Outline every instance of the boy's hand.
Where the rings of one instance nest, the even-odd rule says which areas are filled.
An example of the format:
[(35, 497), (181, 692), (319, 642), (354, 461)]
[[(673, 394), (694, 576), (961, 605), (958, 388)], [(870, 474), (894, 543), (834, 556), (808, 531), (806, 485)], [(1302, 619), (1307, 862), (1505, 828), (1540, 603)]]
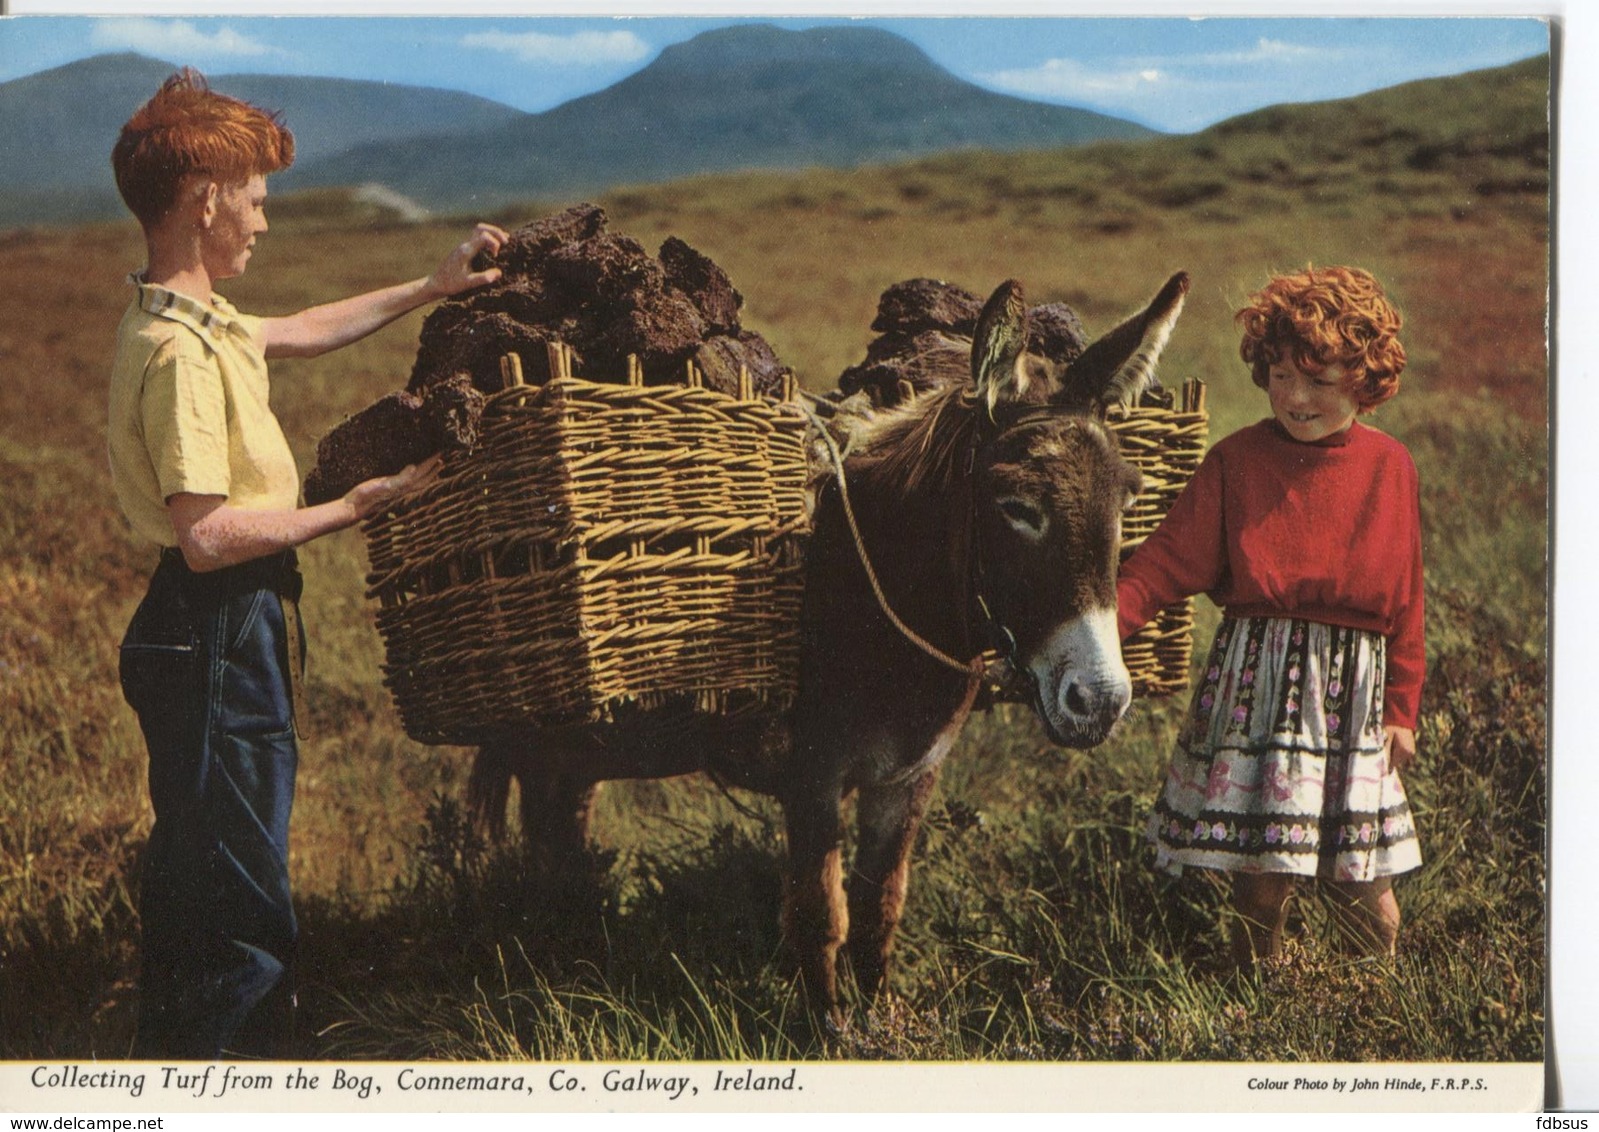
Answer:
[(437, 479), (443, 458), (436, 454), (423, 462), (409, 466), (394, 475), (372, 478), (357, 485), (344, 496), (357, 521), (363, 520), (401, 496), (428, 486)]
[(1415, 759), (1416, 753), (1415, 733), (1413, 729), (1392, 725), (1384, 725), (1385, 750), (1389, 767), (1394, 770), (1402, 769)]
[(454, 249), (427, 280), (427, 291), (436, 298), (451, 296), (498, 280), (502, 274), (501, 268), (493, 267), (483, 271), (472, 271), (472, 262), (481, 253), (486, 253), (491, 260), (511, 237), (503, 229), (487, 223), (479, 223), (470, 238)]

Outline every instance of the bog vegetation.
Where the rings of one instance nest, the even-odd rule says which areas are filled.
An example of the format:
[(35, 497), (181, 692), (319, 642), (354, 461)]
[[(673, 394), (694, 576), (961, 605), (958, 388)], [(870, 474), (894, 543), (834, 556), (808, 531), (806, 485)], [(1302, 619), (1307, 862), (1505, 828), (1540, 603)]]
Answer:
[[(1548, 167), (1545, 63), (1399, 89), (1338, 106), (1275, 109), (1190, 137), (1002, 157), (974, 152), (880, 169), (715, 177), (608, 195), (613, 225), (652, 246), (676, 234), (724, 265), (746, 297), (745, 317), (815, 389), (862, 356), (879, 291), (908, 276), (942, 276), (983, 294), (1005, 276), (1023, 278), (1034, 301), (1067, 300), (1094, 332), (1136, 307), (1176, 268), (1191, 272), (1195, 287), (1161, 367), (1169, 386), (1192, 374), (1210, 382), (1214, 437), (1261, 416), (1266, 404), (1237, 359), (1231, 310), (1271, 269), (1349, 261), (1376, 271), (1405, 311), (1411, 362), (1403, 393), (1373, 420), (1409, 445), (1423, 476), (1430, 662), (1417, 769), (1408, 778), (1428, 863), (1399, 886), (1408, 921), (1393, 976), (1328, 947), (1323, 910), (1301, 898), (1287, 960), (1251, 980), (1224, 979), (1224, 894), (1206, 875), (1157, 876), (1140, 835), (1184, 703), (1144, 700), (1099, 750), (1054, 750), (1026, 711), (1005, 706), (973, 723), (948, 763), (918, 855), (892, 999), (834, 1041), (817, 1039), (786, 976), (777, 922), (781, 837), (776, 805), (695, 780), (610, 785), (601, 804), (599, 885), (530, 892), (517, 846), (488, 845), (462, 817), (467, 750), (419, 746), (403, 736), (379, 679), (380, 646), (363, 595), (363, 547), (349, 532), (307, 550), (313, 737), (303, 745), (292, 864), (303, 925), (301, 1054), (315, 1058), (897, 1058), (1534, 1060), (1544, 1052)], [(103, 451), (110, 342), (143, 248), (131, 223), (0, 234), (0, 577), (0, 739), (8, 784), (0, 796), (0, 1058), (124, 1057), (132, 1034), (137, 860), (149, 827), (142, 741), (116, 687), (115, 647), (153, 561), (116, 514)], [(460, 219), (409, 225), (344, 193), (278, 199), (252, 271), (228, 289), (241, 308), (271, 314), (419, 273), (460, 236)], [(341, 355), (275, 366), (276, 406), (305, 468), (318, 435), (406, 380), (421, 319), (415, 316)], [(532, 202), (491, 219), (515, 224), (573, 202)]]

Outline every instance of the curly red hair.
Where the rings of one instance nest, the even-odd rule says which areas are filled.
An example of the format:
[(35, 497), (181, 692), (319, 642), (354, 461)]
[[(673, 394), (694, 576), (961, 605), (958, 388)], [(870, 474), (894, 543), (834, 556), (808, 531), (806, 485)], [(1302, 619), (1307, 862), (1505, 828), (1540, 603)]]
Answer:
[(1305, 373), (1320, 373), (1336, 365), (1344, 370), (1348, 390), (1364, 414), (1397, 394), (1407, 355), (1397, 336), (1403, 321), (1376, 278), (1363, 269), (1338, 266), (1274, 276), (1234, 317), (1244, 332), (1240, 348), (1241, 358), (1251, 366), (1254, 384), (1267, 389), (1271, 364), (1287, 359)]
[(225, 184), (245, 181), (254, 175), (272, 173), (288, 167), (294, 159), (293, 135), (281, 124), (280, 116), (238, 99), (211, 91), (203, 75), (189, 67), (169, 77), (154, 96), (134, 113), (122, 129), (111, 156), (116, 182), (124, 202), (146, 229), (156, 226), (175, 204), (184, 180), (196, 175)]

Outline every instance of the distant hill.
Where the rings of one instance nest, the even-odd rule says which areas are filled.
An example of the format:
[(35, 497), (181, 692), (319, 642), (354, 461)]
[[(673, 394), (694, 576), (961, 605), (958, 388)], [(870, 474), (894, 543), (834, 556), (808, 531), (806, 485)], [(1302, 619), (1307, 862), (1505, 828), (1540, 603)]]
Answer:
[[(666, 49), (649, 67), (607, 89), (535, 116), (457, 92), (347, 80), (257, 75), (210, 75), (213, 88), (283, 112), (297, 140), (297, 164), (274, 180), (274, 191), (375, 183), (432, 207), (464, 209), (554, 193), (599, 191), (614, 186), (733, 169), (876, 163), (963, 148), (1013, 150), (1152, 136), (1148, 128), (1100, 114), (995, 94), (956, 78), (903, 38), (876, 29), (839, 26), (800, 32), (757, 25), (719, 29)], [(176, 67), (135, 53), (98, 56), (0, 85), (0, 224), (65, 222), (120, 214), (109, 173), (108, 155), (122, 122)]]
[[(0, 84), (0, 224), (114, 216), (121, 210), (110, 175), (109, 155), (122, 124), (177, 66), (133, 53), (97, 56)], [(442, 131), (461, 133), (491, 129), (524, 114), (510, 107), (460, 92), (373, 82), (266, 75), (209, 75), (212, 88), (283, 112), (296, 140), (297, 162), (316, 162), (352, 145), (423, 136)]]
[[(1239, 225), (1264, 247), (1305, 245), (1306, 239), (1293, 231), (1299, 217), (1357, 217), (1372, 228), (1419, 219), (1465, 220), (1478, 210), (1509, 217), (1547, 234), (1550, 203), (1550, 57), (1542, 54), (1507, 66), (1405, 84), (1337, 101), (1272, 106), (1224, 121), (1197, 133), (1159, 137), (1135, 143), (997, 154), (946, 154), (881, 168), (879, 176), (852, 178), (849, 208), (893, 215), (916, 209), (943, 222), (999, 214), (1035, 230), (1064, 234), (1080, 228), (1099, 233), (1121, 233), (1198, 224)], [(827, 194), (812, 185), (806, 193), (815, 199)], [(644, 205), (654, 194), (632, 193)], [(692, 185), (660, 191), (691, 193)], [(768, 182), (767, 196), (783, 195)]]
[(1369, 209), (1375, 215), (1387, 209), (1383, 201), (1427, 208), (1437, 199), (1452, 199), (1451, 209), (1469, 208), (1472, 200), (1494, 195), (1546, 199), (1550, 190), (1550, 56), (1540, 55), (1506, 66), (1402, 84), (1350, 98), (1314, 103), (1277, 105), (1226, 120), (1196, 134), (1159, 139), (1128, 154), (1118, 179), (1127, 182), (1131, 194), (1148, 203), (1179, 207), (1200, 201), (1213, 210), (1233, 211), (1255, 207), (1275, 193)]
[(1280, 137), (1292, 153), (1334, 154), (1358, 164), (1372, 164), (1360, 155), (1383, 149), (1400, 151), (1409, 170), (1430, 171), (1480, 158), (1517, 158), (1547, 174), (1549, 163), (1550, 57), (1544, 53), (1509, 65), (1440, 78), (1414, 81), (1351, 98), (1316, 103), (1275, 105), (1221, 122), (1194, 136), (1222, 141), (1254, 134)]
[(745, 168), (790, 168), (878, 163), (955, 149), (1016, 150), (1155, 136), (1144, 126), (1091, 112), (992, 93), (955, 77), (901, 37), (873, 28), (829, 27), (797, 32), (758, 24), (714, 30), (667, 49), (645, 69), (604, 90), (472, 138), (439, 139), (422, 146), (401, 142), (366, 145), (295, 170), (291, 183), (318, 186), (374, 180), (428, 205), (479, 205), (557, 193), (590, 192), (626, 183), (656, 182), (693, 174)]
[[(1393, 209), (1469, 208), (1472, 198), (1513, 196), (1535, 207), (1549, 192), (1548, 55), (1504, 67), (1409, 83), (1349, 99), (1268, 107), (1187, 135), (1160, 135), (1117, 119), (992, 94), (955, 79), (898, 36), (867, 28), (827, 28), (803, 33), (745, 25), (713, 32), (666, 50), (648, 67), (610, 88), (535, 116), (453, 92), (335, 80), (258, 76), (215, 76), (215, 87), (285, 111), (299, 143), (296, 167), (274, 179), (274, 194), (315, 187), (368, 185), (359, 207), (402, 216), (409, 197), (436, 209), (467, 211), (734, 169), (907, 163), (901, 176), (936, 180), (937, 197), (957, 212), (978, 196), (1024, 198), (1031, 209), (1091, 205), (1097, 225), (1127, 225), (1146, 207), (1242, 217), (1303, 197), (1387, 215)], [(175, 68), (137, 55), (115, 54), (0, 84), (0, 227), (121, 216), (110, 180), (108, 153), (121, 122)], [(303, 207), (334, 208), (327, 194), (317, 193)], [(1103, 138), (1123, 138), (1136, 144), (1078, 147)], [(1014, 151), (1001, 160), (979, 149)]]

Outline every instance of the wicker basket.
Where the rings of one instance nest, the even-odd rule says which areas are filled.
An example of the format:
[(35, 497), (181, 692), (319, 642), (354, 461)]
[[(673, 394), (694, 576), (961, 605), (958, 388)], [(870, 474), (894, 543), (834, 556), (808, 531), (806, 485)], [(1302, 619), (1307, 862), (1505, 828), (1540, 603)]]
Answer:
[[(364, 524), (371, 569), (367, 585), (387, 652), (383, 672), (407, 733), (420, 742), (471, 745), (521, 727), (606, 722), (625, 706), (647, 710), (668, 706), (704, 713), (776, 712), (793, 703), (797, 684), (807, 469), (804, 418), (743, 388), (737, 398), (703, 388), (691, 366), (684, 385), (645, 387), (636, 364), (623, 385), (573, 379), (569, 351), (552, 346), (547, 384), (525, 386), (515, 354), (503, 362), (507, 388), (487, 400), (477, 449), (447, 456), (438, 482)], [(1125, 553), (1149, 535), (1191, 476), (1204, 451), (1207, 429), (1202, 383), (1189, 381), (1179, 409), (1150, 402), (1111, 416), (1123, 451), (1144, 473), (1145, 489), (1124, 521)], [(1123, 648), (1138, 694), (1166, 694), (1186, 687), (1192, 647), (1193, 601), (1170, 607)]]
[[(1192, 476), (1204, 454), (1209, 434), (1204, 383), (1192, 378), (1181, 387), (1180, 408), (1175, 398), (1171, 405), (1146, 402), (1130, 409), (1111, 411), (1109, 423), (1119, 439), (1122, 453), (1140, 468), (1144, 478), (1144, 489), (1123, 521), (1123, 560), (1154, 531)], [(1152, 622), (1123, 644), (1123, 655), (1137, 695), (1165, 695), (1184, 690), (1188, 685), (1194, 626), (1194, 603), (1191, 597), (1161, 611)]]
[(803, 419), (744, 387), (737, 398), (703, 388), (691, 366), (685, 385), (645, 387), (635, 363), (624, 386), (573, 379), (568, 351), (553, 346), (547, 384), (524, 386), (514, 354), (505, 360), (507, 388), (487, 400), (479, 446), (470, 454), (451, 454), (436, 484), (365, 524), (378, 627), (388, 653), (383, 672), (408, 734), (422, 742), (473, 744), (519, 726), (607, 721), (623, 703), (649, 709), (671, 704), (714, 714), (780, 710), (792, 702), (797, 684), (806, 472)]

